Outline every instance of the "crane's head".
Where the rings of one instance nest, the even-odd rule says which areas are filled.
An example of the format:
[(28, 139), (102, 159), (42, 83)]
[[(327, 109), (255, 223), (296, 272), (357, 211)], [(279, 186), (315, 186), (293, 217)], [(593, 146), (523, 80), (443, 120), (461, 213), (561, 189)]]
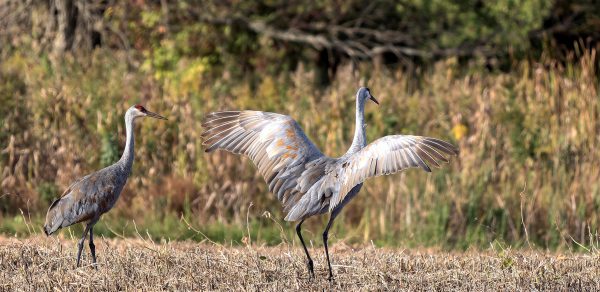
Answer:
[(153, 118), (167, 120), (166, 118), (156, 113), (149, 111), (144, 107), (141, 105), (137, 104), (130, 108), (131, 113), (132, 113), (134, 118), (143, 117), (151, 117)]
[(366, 87), (360, 87), (357, 93), (357, 98), (362, 101), (365, 102), (370, 99), (371, 100), (378, 105), (379, 105), (379, 103), (373, 95), (371, 95), (370, 89)]

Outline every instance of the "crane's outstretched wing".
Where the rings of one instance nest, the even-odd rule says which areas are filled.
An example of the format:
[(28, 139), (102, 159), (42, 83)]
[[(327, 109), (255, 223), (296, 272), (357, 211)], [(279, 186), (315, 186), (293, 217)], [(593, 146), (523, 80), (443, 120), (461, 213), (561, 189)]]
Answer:
[(327, 159), (307, 137), (295, 120), (288, 116), (274, 113), (255, 111), (224, 111), (222, 112), (214, 112), (207, 115), (202, 125), (205, 130), (202, 134), (207, 153), (220, 148), (234, 153), (247, 155), (254, 163), (269, 186), (269, 190), (276, 195), (284, 207), (284, 212), (288, 212), (306, 191), (312, 185), (324, 175), (325, 163), (308, 163), (317, 160), (322, 161)]
[(365, 181), (367, 178), (395, 173), (408, 168), (419, 167), (428, 172), (432, 171), (428, 165), (429, 164), (439, 168), (441, 162), (447, 163), (449, 156), (453, 156), (458, 154), (458, 149), (450, 143), (438, 139), (418, 136), (396, 135), (391, 136), (386, 136), (376, 140), (354, 154), (344, 161), (340, 161), (337, 171), (331, 173), (325, 184), (332, 185), (338, 185), (333, 188), (339, 190), (334, 193), (329, 203), (329, 210), (332, 211), (338, 204), (342, 202), (349, 191), (355, 186)]

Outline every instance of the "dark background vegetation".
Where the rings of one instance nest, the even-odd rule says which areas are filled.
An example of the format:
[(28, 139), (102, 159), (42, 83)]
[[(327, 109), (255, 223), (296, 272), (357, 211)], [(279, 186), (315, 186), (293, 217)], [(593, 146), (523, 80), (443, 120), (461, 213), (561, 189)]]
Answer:
[[(206, 112), (227, 109), (253, 109), (291, 114), (327, 155), (341, 155), (350, 144), (353, 129), (354, 93), (359, 86), (368, 85), (383, 104), (367, 108), (368, 139), (394, 133), (434, 136), (451, 141), (462, 149), (457, 160), (430, 175), (413, 169), (398, 175), (368, 181), (362, 193), (347, 208), (334, 227), (338, 239), (359, 243), (372, 241), (382, 245), (437, 246), (453, 248), (484, 247), (493, 242), (549, 248), (584, 248), (597, 242), (600, 205), (600, 152), (599, 77), (597, 50), (600, 33), (600, 4), (596, 1), (537, 0), (461, 1), (438, 0), (382, 1), (90, 1), (57, 0), (45, 1), (3, 0), (0, 9), (0, 232), (19, 235), (37, 233), (48, 205), (74, 179), (118, 160), (124, 141), (123, 114), (128, 107), (139, 102), (169, 118), (168, 122), (142, 121), (136, 130), (136, 159), (134, 171), (115, 209), (104, 217), (96, 229), (106, 236), (146, 233), (156, 238), (201, 239), (236, 242), (251, 240), (272, 244), (293, 239), (291, 224), (283, 223), (279, 204), (249, 161), (227, 153), (203, 154), (200, 121)], [(323, 221), (315, 218), (307, 225), (311, 238), (320, 233)]]

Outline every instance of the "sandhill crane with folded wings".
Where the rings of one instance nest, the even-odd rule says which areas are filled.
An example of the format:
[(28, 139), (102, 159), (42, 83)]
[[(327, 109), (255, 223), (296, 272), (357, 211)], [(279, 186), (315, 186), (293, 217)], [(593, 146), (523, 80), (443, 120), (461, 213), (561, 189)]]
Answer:
[(395, 173), (411, 167), (419, 167), (428, 172), (432, 171), (428, 165), (440, 167), (440, 163), (449, 161), (449, 156), (458, 155), (458, 149), (450, 143), (438, 139), (418, 136), (400, 135), (385, 136), (367, 145), (366, 139), (364, 115), (365, 102), (369, 99), (378, 104), (368, 88), (361, 86), (356, 95), (356, 120), (354, 138), (349, 150), (340, 158), (333, 158), (326, 156), (309, 140), (295, 120), (288, 116), (274, 113), (255, 111), (230, 111), (214, 112), (207, 115), (202, 125), (205, 130), (202, 134), (206, 152), (222, 149), (233, 153), (247, 155), (255, 164), (267, 183), (271, 192), (275, 194), (283, 206), (286, 221), (299, 221), (296, 226), (296, 231), (307, 258), (307, 266), (310, 277), (314, 277), (313, 262), (301, 234), (301, 226), (305, 219), (318, 214), (330, 213), (329, 221), (322, 235), (329, 269), (329, 279), (333, 280), (333, 276), (328, 249), (328, 232), (334, 220), (343, 208), (360, 190), (363, 183), (367, 178)]
[(93, 265), (97, 270), (96, 261), (95, 246), (93, 240), (93, 227), (104, 213), (108, 212), (115, 204), (131, 172), (134, 158), (134, 121), (141, 117), (150, 117), (160, 119), (167, 119), (157, 114), (149, 111), (139, 104), (128, 109), (125, 115), (126, 137), (126, 143), (124, 151), (119, 161), (114, 164), (74, 181), (63, 194), (52, 202), (48, 210), (44, 227), (44, 231), (48, 236), (60, 229), (78, 223), (85, 223), (85, 228), (82, 236), (78, 243), (77, 266), (80, 267), (80, 258), (86, 236), (89, 232), (89, 245), (93, 261)]

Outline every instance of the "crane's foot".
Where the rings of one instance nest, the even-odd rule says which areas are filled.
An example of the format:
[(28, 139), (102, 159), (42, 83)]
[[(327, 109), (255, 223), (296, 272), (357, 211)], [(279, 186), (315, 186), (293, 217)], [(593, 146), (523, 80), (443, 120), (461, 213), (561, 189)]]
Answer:
[(95, 246), (92, 240), (90, 240), (89, 245), (92, 257), (92, 267), (95, 268), (96, 272), (98, 269), (96, 260), (95, 247)]
[(80, 267), (81, 255), (83, 248), (83, 241), (80, 241), (78, 244), (78, 251), (77, 255), (76, 268), (78, 268)]
[(91, 265), (91, 268), (96, 269), (94, 270), (98, 271), (98, 266), (96, 262), (95, 258), (95, 256)]
[(328, 278), (329, 282), (333, 282), (334, 280), (334, 278), (332, 274), (330, 274)]
[(309, 279), (313, 279), (315, 278), (314, 271), (314, 267), (312, 259), (308, 259), (310, 260), (307, 260), (307, 266), (309, 274)]

